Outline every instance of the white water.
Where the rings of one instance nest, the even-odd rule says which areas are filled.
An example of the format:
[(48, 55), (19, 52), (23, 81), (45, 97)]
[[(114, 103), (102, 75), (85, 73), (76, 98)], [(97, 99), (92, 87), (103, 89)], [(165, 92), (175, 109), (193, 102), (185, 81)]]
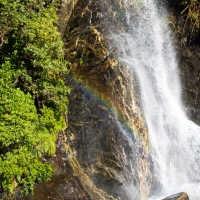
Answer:
[(200, 183), (200, 128), (191, 121), (187, 119), (181, 100), (181, 94), (180, 83), (178, 75), (176, 57), (170, 39), (170, 34), (167, 25), (167, 19), (164, 14), (160, 15), (153, 0), (143, 0), (143, 2), (138, 0), (121, 0), (126, 12), (126, 21), (128, 25), (128, 31), (116, 34), (112, 34), (111, 38), (117, 46), (119, 60), (131, 67), (131, 73), (136, 74), (139, 83), (141, 99), (141, 105), (147, 125), (150, 138), (151, 149), (151, 153), (154, 169), (154, 183), (153, 199), (158, 197), (171, 195), (183, 191), (188, 193), (191, 199), (195, 200), (200, 199), (200, 185), (197, 184)]

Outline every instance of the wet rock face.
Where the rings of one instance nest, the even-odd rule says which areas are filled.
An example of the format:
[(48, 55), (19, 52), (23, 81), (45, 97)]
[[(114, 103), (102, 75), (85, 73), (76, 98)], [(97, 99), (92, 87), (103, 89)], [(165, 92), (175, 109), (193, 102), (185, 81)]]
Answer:
[(183, 30), (185, 20), (184, 16), (180, 14), (183, 11), (184, 7), (180, 5), (180, 1), (169, 1), (170, 25), (172, 29), (172, 38), (174, 38), (174, 42), (177, 53), (179, 69), (180, 69), (180, 76), (182, 84), (182, 98), (184, 102), (186, 109), (187, 116), (193, 121), (200, 126), (200, 92), (199, 87), (200, 89), (200, 34), (191, 39), (190, 36), (190, 31), (187, 25), (184, 35)]
[(76, 157), (84, 171), (90, 178), (96, 186), (115, 198), (126, 199), (140, 199), (148, 196), (151, 186), (151, 175), (150, 164), (148, 154), (148, 136), (146, 126), (136, 102), (134, 91), (134, 81), (132, 76), (129, 72), (129, 66), (125, 66), (117, 60), (115, 49), (108, 45), (112, 42), (108, 38), (110, 27), (117, 32), (118, 28), (126, 30), (126, 24), (123, 20), (123, 6), (120, 1), (95, 1), (79, 0), (69, 20), (68, 27), (65, 34), (66, 42), (66, 59), (72, 63), (71, 70), (71, 76), (74, 78), (67, 78), (67, 84), (71, 86), (72, 90), (69, 96), (68, 128), (67, 131), (67, 144), (71, 146)]
[[(105, 105), (92, 97), (93, 96), (77, 86), (72, 92), (70, 99), (72, 103), (69, 104), (69, 116), (68, 114), (69, 124), (67, 135), (69, 139), (69, 143), (76, 154), (77, 158), (85, 172), (95, 184), (97, 188), (100, 188), (115, 198), (127, 199), (131, 199), (131, 194), (133, 199), (140, 198), (140, 183), (136, 167), (137, 165), (136, 152), (143, 151), (141, 147), (137, 146), (129, 139), (127, 137), (113, 115)], [(127, 191), (130, 186), (131, 192)]]
[(189, 198), (187, 194), (185, 193), (179, 193), (168, 197), (162, 200), (189, 200)]
[(195, 122), (196, 124), (200, 125), (200, 48), (197, 46), (192, 46), (187, 48), (189, 49), (185, 49), (179, 52), (180, 62), (181, 75), (183, 86), (183, 99), (186, 106), (186, 112), (189, 118)]

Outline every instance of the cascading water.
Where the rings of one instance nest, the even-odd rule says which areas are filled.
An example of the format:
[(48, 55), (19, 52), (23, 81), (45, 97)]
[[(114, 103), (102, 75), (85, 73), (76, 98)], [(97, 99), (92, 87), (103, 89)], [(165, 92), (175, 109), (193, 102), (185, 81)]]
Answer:
[(181, 92), (175, 55), (170, 39), (170, 34), (166, 24), (167, 24), (166, 18), (164, 14), (160, 15), (155, 3), (153, 0), (123, 0), (122, 3), (124, 10), (124, 19), (126, 22), (126, 31), (118, 31), (110, 35), (111, 40), (117, 48), (118, 59), (124, 64), (130, 66), (132, 74), (137, 77), (140, 90), (140, 97), (141, 107), (148, 129), (150, 139), (152, 163), (153, 167), (153, 190), (152, 194), (155, 196), (168, 195), (184, 191), (188, 193), (191, 198), (195, 199), (200, 198), (200, 194), (195, 194), (194, 190), (199, 191), (197, 183), (200, 182), (200, 128), (192, 122), (187, 119), (181, 100)]

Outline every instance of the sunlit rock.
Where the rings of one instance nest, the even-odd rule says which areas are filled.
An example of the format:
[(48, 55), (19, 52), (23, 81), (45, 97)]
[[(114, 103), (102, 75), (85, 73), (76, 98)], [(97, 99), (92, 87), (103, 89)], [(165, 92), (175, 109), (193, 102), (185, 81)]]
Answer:
[(179, 193), (168, 197), (162, 200), (189, 200), (189, 198), (187, 194), (185, 193)]
[(67, 83), (71, 86), (72, 90), (69, 96), (69, 105), (68, 120), (67, 139), (74, 135), (74, 141), (68, 140), (70, 146), (76, 153), (76, 157), (84, 171), (97, 187), (117, 199), (118, 198), (129, 200), (146, 198), (150, 192), (152, 179), (150, 166), (149, 153), (149, 140), (145, 123), (140, 110), (135, 96), (134, 77), (130, 72), (130, 65), (119, 62), (115, 53), (115, 47), (111, 47), (108, 38), (108, 31), (109, 25), (117, 30), (126, 30), (126, 25), (123, 19), (124, 10), (127, 5), (122, 5), (121, 1), (112, 2), (112, 1), (87, 1), (79, 0), (68, 23), (69, 29), (67, 29), (64, 36), (66, 40), (66, 57), (72, 64), (71, 69), (72, 77), (67, 77)]
[(35, 187), (35, 189), (34, 196), (29, 195), (21, 198), (18, 199), (20, 200), (48, 200), (46, 199), (55, 200), (72, 200), (79, 199), (84, 200), (88, 200), (92, 199), (89, 196), (85, 191), (77, 178), (71, 175), (65, 174), (58, 174), (60, 175), (55, 175), (50, 179), (52, 180), (41, 183)]

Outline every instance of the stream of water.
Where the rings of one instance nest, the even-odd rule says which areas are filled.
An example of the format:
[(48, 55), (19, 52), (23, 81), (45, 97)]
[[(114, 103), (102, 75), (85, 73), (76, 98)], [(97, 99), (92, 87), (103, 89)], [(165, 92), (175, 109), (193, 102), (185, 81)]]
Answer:
[(129, 65), (131, 69), (131, 73), (137, 77), (140, 90), (140, 95), (141, 107), (148, 129), (150, 139), (152, 162), (153, 160), (153, 195), (152, 199), (161, 199), (161, 196), (166, 196), (183, 191), (188, 193), (191, 199), (195, 200), (200, 199), (200, 194), (197, 194), (200, 189), (200, 155), (200, 128), (187, 118), (181, 100), (181, 88), (178, 73), (176, 57), (170, 37), (170, 32), (167, 26), (167, 16), (160, 13), (154, 1), (150, 0), (137, 1), (135, 0), (122, 0), (125, 11), (126, 22), (128, 27), (126, 32), (124, 31), (110, 36), (116, 44), (118, 52), (118, 58), (121, 62)]

